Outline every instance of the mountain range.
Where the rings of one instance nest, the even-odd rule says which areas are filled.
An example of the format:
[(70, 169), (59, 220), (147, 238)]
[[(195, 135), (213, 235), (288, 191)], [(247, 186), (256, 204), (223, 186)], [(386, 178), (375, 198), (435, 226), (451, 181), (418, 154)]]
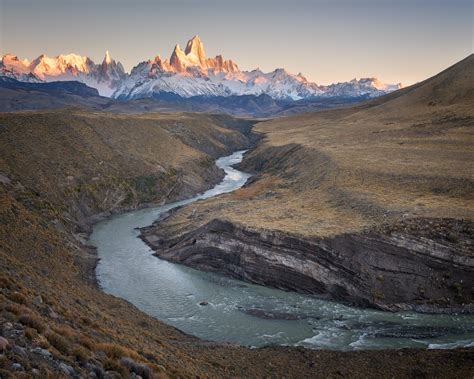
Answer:
[(203, 42), (196, 36), (189, 40), (184, 50), (177, 44), (169, 59), (163, 59), (159, 56), (140, 63), (127, 73), (120, 62), (116, 62), (107, 51), (101, 64), (97, 64), (87, 57), (74, 54), (62, 55), (52, 58), (43, 54), (32, 61), (22, 60), (12, 54), (5, 54), (0, 61), (0, 76), (24, 82), (78, 81), (97, 89), (101, 96), (122, 100), (168, 97), (173, 94), (182, 98), (203, 97), (210, 98), (215, 97), (252, 96), (268, 95), (275, 100), (293, 101), (309, 99), (353, 99), (376, 97), (401, 88), (401, 84), (386, 84), (375, 78), (365, 78), (327, 85), (319, 85), (309, 81), (301, 74), (294, 75), (281, 68), (265, 74), (259, 68), (251, 71), (241, 71), (235, 61), (224, 59), (221, 54), (209, 59), (206, 55)]

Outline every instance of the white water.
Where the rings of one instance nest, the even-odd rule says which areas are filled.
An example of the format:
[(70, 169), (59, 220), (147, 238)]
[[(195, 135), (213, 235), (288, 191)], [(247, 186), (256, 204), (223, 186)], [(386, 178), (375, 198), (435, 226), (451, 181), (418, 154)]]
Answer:
[[(218, 159), (216, 164), (225, 170), (226, 176), (223, 181), (212, 189), (191, 199), (152, 208), (129, 212), (98, 223), (94, 228), (91, 241), (97, 248), (100, 260), (96, 272), (99, 283), (104, 291), (127, 300), (145, 312), (188, 333), (204, 339), (254, 346), (261, 346), (277, 344), (300, 345), (311, 348), (346, 350), (412, 347), (437, 348), (452, 348), (460, 346), (474, 346), (474, 317), (466, 315), (428, 315), (406, 312), (397, 314), (366, 309), (358, 309), (308, 296), (258, 286), (210, 273), (205, 273), (180, 265), (167, 262), (152, 255), (153, 251), (138, 238), (139, 232), (135, 228), (151, 225), (162, 213), (176, 207), (235, 190), (243, 186), (250, 175), (230, 167), (242, 161), (243, 151)], [(207, 307), (198, 304), (203, 301), (208, 301)]]

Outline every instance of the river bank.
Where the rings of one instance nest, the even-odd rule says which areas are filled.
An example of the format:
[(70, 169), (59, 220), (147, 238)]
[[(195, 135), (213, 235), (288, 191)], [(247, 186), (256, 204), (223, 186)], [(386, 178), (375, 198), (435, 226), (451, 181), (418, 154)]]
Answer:
[[(161, 228), (160, 222), (142, 229), (141, 238), (156, 251), (157, 257), (206, 271), (216, 272), (249, 282), (286, 290), (315, 295), (320, 298), (333, 300), (360, 307), (368, 307), (389, 311), (400, 311), (413, 310), (418, 312), (454, 314), (473, 313), (474, 308), (471, 302), (472, 274), (474, 266), (474, 260), (468, 255), (461, 256), (456, 253), (459, 247), (451, 241), (435, 241), (419, 234), (419, 219), (413, 228), (418, 233), (410, 233), (371, 231), (366, 233), (341, 235), (331, 238), (310, 239), (282, 232), (250, 228), (223, 220), (214, 219), (201, 227), (182, 234), (170, 234), (170, 228)], [(453, 230), (454, 220), (437, 220), (429, 219), (422, 222), (440, 231), (444, 225), (445, 233)], [(458, 228), (468, 230), (470, 223), (459, 224)], [(407, 223), (402, 228), (407, 229)]]

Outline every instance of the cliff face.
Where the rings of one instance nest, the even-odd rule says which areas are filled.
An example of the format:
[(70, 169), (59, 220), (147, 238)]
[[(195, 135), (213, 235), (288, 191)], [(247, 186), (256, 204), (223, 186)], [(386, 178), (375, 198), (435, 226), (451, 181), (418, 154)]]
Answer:
[[(328, 238), (302, 238), (281, 232), (253, 229), (216, 219), (193, 231), (164, 240), (155, 226), (143, 229), (142, 239), (154, 249), (160, 258), (194, 267), (202, 270), (217, 272), (262, 285), (311, 294), (360, 306), (367, 306), (392, 311), (410, 309), (422, 311), (460, 311), (457, 307), (464, 303), (472, 303), (474, 260), (472, 256), (459, 254), (459, 246), (455, 242), (435, 240), (419, 233), (402, 234), (394, 230), (340, 235)], [(452, 220), (437, 220), (438, 224), (451, 229), (459, 222)], [(473, 310), (468, 308), (462, 308), (466, 312)]]

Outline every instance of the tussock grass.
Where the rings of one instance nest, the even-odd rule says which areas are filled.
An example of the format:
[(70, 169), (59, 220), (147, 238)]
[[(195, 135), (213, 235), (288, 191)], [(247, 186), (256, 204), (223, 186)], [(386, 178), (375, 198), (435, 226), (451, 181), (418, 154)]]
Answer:
[(267, 194), (271, 195), (271, 191), (275, 188), (278, 182), (276, 178), (272, 177), (264, 177), (256, 182), (256, 183), (250, 186), (241, 188), (236, 191), (232, 192), (231, 198), (237, 200), (247, 200), (254, 199), (258, 196)]
[(89, 359), (91, 355), (89, 351), (83, 347), (82, 346), (78, 346), (74, 348), (72, 352), (72, 356), (77, 360), (82, 363), (86, 363)]
[[(473, 55), (438, 76), (410, 88), (352, 107), (305, 114), (258, 123), (254, 130), (263, 135), (263, 141), (245, 157), (243, 164), (244, 170), (259, 172), (259, 177), (247, 187), (226, 195), (200, 202), (179, 210), (160, 225), (181, 232), (192, 229), (215, 218), (224, 219), (247, 226), (267, 230), (279, 230), (297, 235), (319, 237), (363, 231), (385, 223), (398, 223), (407, 218), (449, 218), (473, 220), (472, 190), (474, 183), (473, 159), (474, 121), (474, 93), (472, 89), (474, 60)], [(194, 208), (199, 218), (190, 217)]]
[(114, 343), (99, 343), (95, 348), (96, 351), (103, 351), (109, 358), (114, 359), (120, 359), (126, 357), (131, 358), (137, 360), (143, 360), (143, 358), (135, 351), (127, 347), (122, 346)]
[(71, 348), (71, 343), (69, 340), (55, 332), (48, 332), (45, 336), (49, 343), (60, 352), (66, 355), (70, 352)]
[(19, 292), (14, 292), (9, 295), (9, 299), (19, 304), (26, 304), (27, 302), (26, 296)]
[(8, 289), (12, 289), (14, 285), (14, 282), (8, 277), (6, 275), (0, 274), (0, 288)]
[(47, 329), (47, 325), (45, 323), (43, 319), (36, 315), (31, 313), (29, 313), (21, 315), (18, 321), (23, 324), (23, 325), (28, 326), (36, 330), (40, 333), (42, 333)]
[(14, 303), (12, 304), (7, 304), (4, 308), (6, 311), (18, 316), (19, 315), (26, 313), (30, 311), (27, 307)]
[(129, 372), (128, 368), (120, 364), (119, 360), (108, 358), (104, 363), (104, 369), (107, 371), (114, 371), (118, 373), (122, 378), (126, 378), (129, 377)]

